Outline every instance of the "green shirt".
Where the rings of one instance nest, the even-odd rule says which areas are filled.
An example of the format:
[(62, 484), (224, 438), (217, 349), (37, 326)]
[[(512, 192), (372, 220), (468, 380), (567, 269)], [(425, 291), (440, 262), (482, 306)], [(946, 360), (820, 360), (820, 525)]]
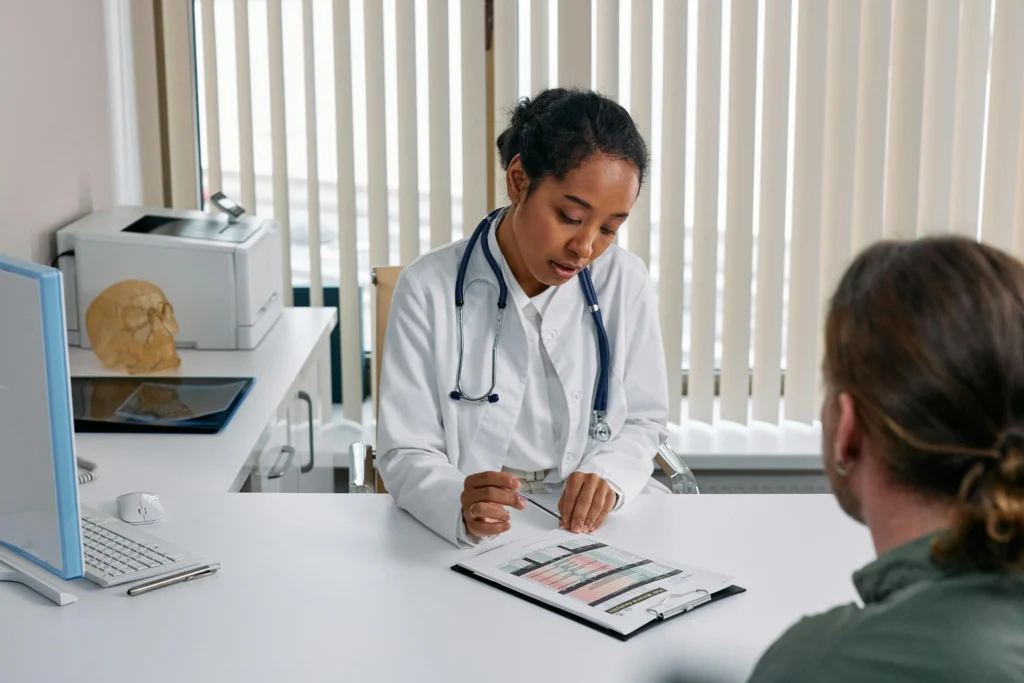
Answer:
[(853, 575), (853, 581), (865, 605), (850, 604), (801, 620), (764, 653), (748, 683), (883, 683), (1024, 682), (1024, 574), (984, 573), (965, 566), (940, 564), (930, 557), (931, 534), (889, 551)]

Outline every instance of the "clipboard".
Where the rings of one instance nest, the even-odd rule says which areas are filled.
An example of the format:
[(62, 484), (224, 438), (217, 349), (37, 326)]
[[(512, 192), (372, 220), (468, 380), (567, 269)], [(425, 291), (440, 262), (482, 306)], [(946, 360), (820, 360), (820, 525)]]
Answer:
[(659, 624), (687, 613), (704, 605), (746, 592), (745, 588), (735, 585), (731, 585), (710, 595), (701, 590), (680, 594), (670, 594), (647, 610), (658, 615), (652, 620), (628, 634), (622, 634), (585, 618), (494, 581), (471, 570), (454, 564), (451, 568), (455, 572), (474, 579), (550, 611), (624, 642), (641, 633)]

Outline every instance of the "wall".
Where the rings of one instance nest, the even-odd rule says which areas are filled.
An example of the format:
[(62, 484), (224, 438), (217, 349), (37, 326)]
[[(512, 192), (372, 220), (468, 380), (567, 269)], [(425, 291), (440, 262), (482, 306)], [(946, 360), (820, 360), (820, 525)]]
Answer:
[(54, 255), (53, 231), (90, 211), (111, 206), (114, 184), (109, 108), (109, 97), (103, 0), (1, 0), (0, 5), (0, 253), (47, 263)]

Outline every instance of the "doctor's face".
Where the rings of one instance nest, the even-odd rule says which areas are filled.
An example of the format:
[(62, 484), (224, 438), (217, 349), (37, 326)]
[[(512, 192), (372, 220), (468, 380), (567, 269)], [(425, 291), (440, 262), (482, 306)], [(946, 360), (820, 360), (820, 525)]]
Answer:
[(615, 235), (628, 216), (638, 195), (639, 181), (637, 169), (630, 162), (598, 153), (561, 179), (541, 178), (529, 193), (530, 182), (517, 156), (507, 171), (507, 189), (514, 208), (503, 223), (511, 223), (511, 229), (505, 240), (514, 253), (506, 255), (520, 284), (528, 295), (533, 296), (547, 286), (557, 286), (565, 283), (603, 254), (614, 241)]

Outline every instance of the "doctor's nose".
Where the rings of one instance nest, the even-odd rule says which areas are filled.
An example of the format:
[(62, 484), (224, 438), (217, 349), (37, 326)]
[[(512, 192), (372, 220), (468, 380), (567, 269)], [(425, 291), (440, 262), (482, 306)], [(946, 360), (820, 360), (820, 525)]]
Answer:
[(593, 253), (593, 241), (589, 235), (576, 237), (568, 242), (567, 246), (568, 250), (577, 256), (580, 261), (589, 261)]

